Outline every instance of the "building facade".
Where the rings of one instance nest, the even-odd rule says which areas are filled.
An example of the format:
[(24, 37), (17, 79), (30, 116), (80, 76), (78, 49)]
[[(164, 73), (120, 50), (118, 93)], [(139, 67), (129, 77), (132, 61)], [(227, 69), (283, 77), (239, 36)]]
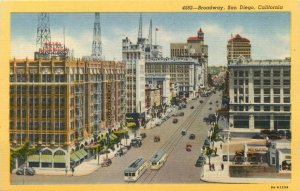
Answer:
[(123, 61), (126, 65), (126, 76), (127, 98), (127, 103), (126, 107), (127, 109), (127, 113), (139, 113), (141, 114), (145, 112), (145, 56), (145, 52), (141, 44), (134, 44), (127, 38), (123, 39), (122, 50), (123, 57)]
[(188, 38), (186, 43), (171, 43), (170, 46), (170, 52), (171, 58), (182, 57), (190, 57), (196, 59), (197, 59), (199, 64), (196, 66), (197, 70), (201, 70), (201, 72), (198, 72), (199, 76), (196, 76), (198, 82), (199, 79), (201, 81), (200, 85), (203, 87), (207, 87), (208, 64), (208, 45), (204, 44), (204, 34), (201, 27), (197, 33), (197, 36), (190, 37)]
[(290, 57), (282, 60), (259, 60), (253, 61), (245, 60), (242, 56), (236, 63), (227, 65), (230, 74), (229, 79), (229, 94), (230, 98), (229, 125), (230, 130), (260, 131), (262, 129), (276, 130), (283, 129), (290, 129), (291, 108), (290, 97), (290, 66), (291, 68)]
[[(87, 154), (83, 147), (96, 141), (94, 139), (102, 133), (106, 133), (108, 128), (112, 128), (113, 125), (122, 123), (125, 119), (125, 115), (124, 111), (125, 105), (125, 65), (120, 62), (116, 62), (102, 61), (98, 62), (68, 59), (66, 60), (28, 60), (30, 59), (18, 60), (15, 59), (10, 61), (10, 140), (11, 148), (16, 148), (28, 141), (31, 146), (36, 146), (42, 148), (41, 152), (28, 159), (28, 163), (36, 167), (59, 168), (69, 167), (82, 160)], [(107, 83), (113, 84), (116, 87), (107, 92)]]
[(200, 82), (197, 77), (200, 75), (201, 70), (198, 69), (199, 64), (197, 60), (190, 58), (177, 58), (173, 59), (165, 58), (160, 59), (146, 60), (146, 75), (169, 75), (171, 84), (175, 84), (176, 91), (180, 96), (189, 97), (194, 97), (198, 91), (198, 89), (200, 86)]
[(228, 63), (233, 63), (241, 56), (245, 57), (245, 59), (251, 59), (251, 47), (250, 40), (244, 37), (242, 37), (238, 34), (235, 36), (228, 40), (227, 49), (227, 59)]
[(173, 85), (170, 80), (171, 79), (170, 75), (150, 75), (146, 74), (146, 86), (149, 85), (147, 86), (157, 87), (160, 91), (160, 95), (162, 103), (166, 105), (170, 105), (170, 102), (173, 96), (172, 92), (174, 91), (173, 86)]

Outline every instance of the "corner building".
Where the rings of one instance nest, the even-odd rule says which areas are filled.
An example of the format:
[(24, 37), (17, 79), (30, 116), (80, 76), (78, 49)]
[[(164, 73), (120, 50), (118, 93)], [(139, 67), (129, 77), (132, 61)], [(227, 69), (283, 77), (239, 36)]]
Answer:
[(229, 118), (229, 126), (230, 130), (247, 131), (258, 132), (263, 129), (275, 130), (284, 129), (290, 129), (291, 108), (290, 97), (290, 70), (291, 66), (290, 61), (290, 57), (282, 60), (255, 60), (253, 61), (245, 60), (242, 56), (236, 63), (227, 65), (230, 73), (229, 84), (230, 105)]
[(35, 146), (41, 148), (40, 153), (35, 153), (28, 157), (29, 166), (45, 168), (63, 168), (67, 166), (77, 165), (86, 158), (89, 151), (84, 147), (93, 144), (102, 133), (106, 133), (109, 128), (115, 127), (119, 124), (124, 122), (125, 100), (125, 66), (122, 62), (108, 61), (89, 61), (66, 59), (68, 60), (31, 60), (27, 59), (17, 60), (15, 59), (10, 61), (10, 144), (12, 149), (16, 148), (28, 141), (31, 146)]

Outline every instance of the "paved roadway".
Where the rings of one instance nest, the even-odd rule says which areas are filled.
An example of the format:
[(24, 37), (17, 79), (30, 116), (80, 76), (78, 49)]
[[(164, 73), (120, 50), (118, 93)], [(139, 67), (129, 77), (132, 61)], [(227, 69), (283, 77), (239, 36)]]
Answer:
[[(173, 116), (161, 125), (150, 130), (141, 130), (141, 132), (146, 132), (147, 136), (143, 141), (142, 147), (138, 148), (131, 148), (128, 153), (120, 157), (116, 157), (112, 159), (112, 165), (108, 167), (104, 167), (100, 168), (90, 175), (74, 177), (70, 176), (45, 176), (41, 175), (29, 176), (22, 176), (12, 175), (11, 180), (12, 184), (23, 184), (23, 179), (25, 184), (106, 184), (104, 183), (124, 184), (123, 177), (123, 172), (126, 167), (139, 156), (149, 159), (154, 152), (161, 148), (163, 148), (169, 155), (165, 164), (160, 170), (156, 171), (147, 170), (140, 178), (137, 183), (158, 183), (205, 183), (200, 181), (200, 172), (201, 168), (195, 167), (195, 163), (199, 155), (204, 140), (207, 136), (210, 126), (203, 122), (202, 121), (203, 117), (207, 117), (209, 113), (214, 113), (216, 108), (216, 99), (220, 102), (221, 98), (220, 94), (218, 93), (208, 97), (200, 98), (189, 102), (186, 109), (179, 110), (185, 112), (185, 116), (181, 117), (177, 117), (180, 121), (176, 124), (172, 123)], [(192, 151), (188, 152), (184, 149), (187, 143), (192, 144)], [(154, 142), (152, 138), (156, 135), (160, 135), (161, 141), (159, 142)], [(189, 133), (193, 133), (197, 136), (195, 140), (189, 140)], [(187, 135), (183, 136), (180, 133), (182, 129), (187, 129)], [(199, 102), (200, 99), (204, 101), (201, 105)], [(195, 107), (194, 109), (190, 109), (191, 105)], [(212, 105), (208, 104), (212, 101)], [(208, 109), (212, 107), (212, 111)]]

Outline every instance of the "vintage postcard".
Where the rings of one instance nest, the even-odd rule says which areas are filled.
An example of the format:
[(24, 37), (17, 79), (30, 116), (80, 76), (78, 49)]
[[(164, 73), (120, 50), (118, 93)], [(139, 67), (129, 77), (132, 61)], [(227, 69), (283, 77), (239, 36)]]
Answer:
[(61, 2), (55, 1), (40, 2), (36, 1), (1, 1), (1, 76), (0, 165), (0, 190), (99, 190), (103, 189), (150, 190), (230, 190), (234, 189), (253, 190), (300, 190), (299, 181), (300, 143), (297, 117), (299, 105), (299, 20), (300, 6), (299, 1), (279, 1), (273, 0), (241, 2), (237, 1), (197, 1), (65, 1)]

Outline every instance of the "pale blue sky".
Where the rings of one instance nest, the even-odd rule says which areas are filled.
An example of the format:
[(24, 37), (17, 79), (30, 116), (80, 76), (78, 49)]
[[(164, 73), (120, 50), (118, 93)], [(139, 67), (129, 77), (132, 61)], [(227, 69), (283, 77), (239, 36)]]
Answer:
[[(166, 58), (170, 56), (170, 42), (186, 42), (187, 37), (196, 35), (197, 30), (201, 27), (205, 34), (205, 42), (209, 47), (209, 65), (226, 65), (226, 45), (232, 34), (238, 34), (249, 39), (252, 45), (252, 55), (253, 59), (271, 59), (282, 58), (290, 56), (290, 13), (269, 13), (143, 13), (143, 36), (148, 37), (150, 19), (152, 18), (153, 26), (153, 42), (154, 40), (154, 28), (159, 28), (157, 35), (157, 42), (163, 46), (163, 54)], [(50, 19), (51, 37), (52, 41), (58, 41), (63, 42), (63, 26), (65, 26), (66, 46), (74, 50), (74, 57), (80, 57), (90, 55), (92, 46), (93, 32), (94, 13), (50, 13)], [(103, 50), (103, 54), (107, 60), (121, 60), (121, 44), (122, 38), (128, 36), (135, 44), (138, 32), (139, 13), (101, 13), (101, 23)], [(22, 58), (26, 57), (33, 58), (33, 53), (36, 49), (35, 40), (36, 42), (37, 20), (38, 14), (34, 13), (13, 13), (11, 16), (11, 57)]]

